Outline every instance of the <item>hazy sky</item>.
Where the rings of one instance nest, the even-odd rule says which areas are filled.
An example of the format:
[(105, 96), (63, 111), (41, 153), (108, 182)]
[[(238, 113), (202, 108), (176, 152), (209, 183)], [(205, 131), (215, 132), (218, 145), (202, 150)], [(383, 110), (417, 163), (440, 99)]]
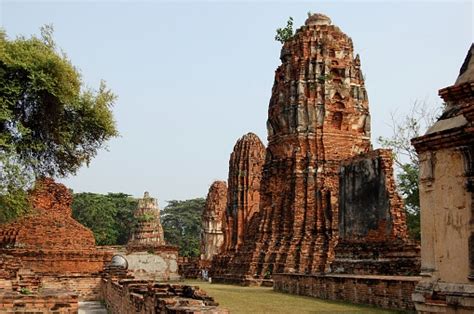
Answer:
[(82, 168), (77, 175), (61, 181), (78, 192), (123, 192), (140, 197), (146, 189), (164, 205), (166, 200), (205, 197), (212, 180), (227, 178), (229, 156), (237, 139), (249, 131), (254, 132), (266, 143), (266, 119), (274, 72), (279, 63), (280, 43), (274, 40), (275, 29), (285, 25), (289, 15), (294, 18), (296, 28), (303, 24), (308, 11), (328, 14), (334, 23), (353, 39), (355, 50), (360, 56), (367, 87), (372, 120), (372, 141), (376, 147), (376, 137), (390, 135), (390, 111), (404, 113), (414, 101), (427, 101), (435, 106), (439, 104), (438, 89), (452, 85), (473, 38), (473, 5), (471, 1), (427, 2), (357, 2), (353, 1), (269, 2), (208, 1), (204, 2), (133, 2), (120, 1), (52, 2), (0, 1), (1, 24), (9, 36), (38, 34), (40, 25), (53, 23), (57, 43), (80, 70), (87, 85), (97, 88), (102, 78), (119, 97), (113, 111), (122, 136), (109, 142), (108, 151), (101, 151), (88, 168)]

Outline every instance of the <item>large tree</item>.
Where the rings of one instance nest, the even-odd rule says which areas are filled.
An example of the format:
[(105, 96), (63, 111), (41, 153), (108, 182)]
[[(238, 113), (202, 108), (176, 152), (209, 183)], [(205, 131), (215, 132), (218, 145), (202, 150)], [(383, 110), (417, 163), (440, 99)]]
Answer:
[(198, 198), (182, 201), (173, 200), (168, 202), (168, 204), (161, 213), (161, 220), (164, 231), (165, 240), (168, 244), (177, 245), (180, 249), (179, 256), (195, 257), (200, 255), (200, 250), (201, 215), (205, 205), (205, 198)]
[(138, 200), (124, 193), (108, 193), (107, 195), (92, 193), (75, 193), (72, 206), (73, 212), (73, 217), (78, 221), (93, 231), (97, 245), (121, 245), (126, 244), (134, 227), (136, 222), (132, 213), (137, 209)]
[(61, 177), (76, 173), (81, 166), (90, 162), (107, 140), (118, 135), (111, 109), (116, 97), (102, 81), (97, 91), (85, 88), (79, 72), (72, 64), (65, 54), (58, 51), (52, 36), (52, 26), (42, 27), (41, 37), (37, 37), (9, 39), (4, 31), (0, 29), (0, 221), (16, 215), (25, 205), (24, 188), (38, 176), (57, 176)]

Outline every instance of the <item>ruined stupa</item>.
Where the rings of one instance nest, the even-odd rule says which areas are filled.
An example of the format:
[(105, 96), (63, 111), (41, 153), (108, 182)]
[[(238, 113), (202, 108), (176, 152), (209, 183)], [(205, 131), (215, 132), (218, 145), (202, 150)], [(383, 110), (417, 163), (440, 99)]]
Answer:
[[(310, 16), (292, 38), (284, 43), (281, 52), (281, 65), (277, 68), (269, 106), (267, 125), (268, 131), (267, 159), (264, 168), (262, 183), (261, 206), (263, 213), (259, 236), (256, 240), (257, 247), (253, 259), (256, 263), (249, 272), (262, 275), (277, 272), (323, 272), (332, 258), (338, 230), (337, 208), (339, 161), (370, 150), (370, 118), (367, 95), (358, 55), (354, 56), (352, 40), (337, 27), (333, 25), (328, 17), (321, 14), (315, 14)], [(261, 251), (270, 252), (260, 256)]]
[(227, 200), (227, 185), (225, 181), (215, 181), (210, 187), (207, 196), (205, 206), (202, 213), (201, 252), (201, 261), (205, 263), (211, 261), (213, 257), (221, 251), (224, 241), (224, 234), (223, 229), (225, 217), (225, 211)]
[[(27, 308), (36, 309), (40, 307), (41, 299), (53, 289), (54, 296), (49, 295), (47, 303), (56, 308), (68, 307), (72, 312), (77, 304), (77, 300), (87, 300), (99, 297), (100, 291), (101, 272), (104, 266), (112, 258), (113, 252), (108, 248), (98, 248), (92, 231), (84, 226), (73, 218), (71, 205), (73, 200), (73, 196), (70, 190), (64, 185), (56, 182), (51, 178), (39, 178), (36, 182), (34, 188), (29, 193), (29, 199), (32, 207), (31, 211), (9, 223), (0, 225), (0, 304), (6, 304), (10, 303), (8, 295), (15, 291), (27, 290), (36, 293), (28, 300), (16, 300), (11, 302), (22, 306), (21, 311)], [(35, 307), (30, 303), (36, 303)]]
[(259, 211), (260, 201), (260, 185), (262, 174), (262, 168), (265, 161), (265, 147), (257, 135), (253, 133), (248, 133), (240, 138), (236, 143), (231, 154), (229, 164), (227, 205), (226, 212), (225, 231), (224, 250), (229, 251), (233, 251), (243, 244), (245, 234), (249, 232), (250, 222)]
[[(17, 261), (22, 263), (22, 267), (44, 274), (87, 273), (93, 273), (102, 270), (104, 263), (111, 258), (111, 251), (97, 251), (93, 232), (81, 224), (73, 218), (71, 206), (73, 199), (72, 195), (68, 188), (50, 178), (40, 178), (36, 183), (29, 197), (33, 208), (30, 213), (11, 222), (0, 226), (0, 254), (6, 254), (14, 257)], [(0, 260), (7, 259), (4, 255)]]
[(155, 198), (150, 197), (148, 192), (145, 192), (143, 198), (138, 200), (138, 206), (134, 214), (137, 221), (137, 225), (127, 246), (128, 250), (147, 250), (165, 245), (163, 229), (160, 220), (160, 212)]
[(120, 255), (127, 260), (128, 268), (133, 274), (135, 278), (151, 280), (166, 280), (179, 278), (177, 262), (178, 256), (178, 247), (165, 244), (164, 233), (160, 219), (160, 212), (155, 198), (150, 197), (149, 193), (145, 192), (143, 198), (138, 200), (138, 205), (134, 215), (137, 221), (137, 224), (127, 245), (126, 248), (119, 248), (114, 252)]

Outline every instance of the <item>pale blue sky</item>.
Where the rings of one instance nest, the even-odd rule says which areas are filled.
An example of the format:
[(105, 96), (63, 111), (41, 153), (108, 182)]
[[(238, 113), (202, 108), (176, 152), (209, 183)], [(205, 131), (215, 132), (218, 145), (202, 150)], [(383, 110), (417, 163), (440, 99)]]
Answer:
[(457, 76), (459, 68), (473, 39), (473, 6), (471, 1), (429, 2), (357, 2), (353, 1), (261, 2), (136, 2), (90, 1), (85, 2), (2, 1), (0, 5), (2, 26), (9, 36), (38, 34), (40, 25), (53, 23), (57, 43), (81, 71), (88, 86), (97, 87), (102, 78), (119, 97), (114, 110), (121, 137), (109, 142), (109, 151), (101, 151), (88, 167), (82, 168), (77, 175), (62, 181), (78, 192), (125, 192), (139, 197), (146, 189), (164, 205), (166, 200), (205, 197), (209, 186), (216, 179), (227, 179), (228, 159), (236, 140), (249, 131), (256, 133), (266, 143), (266, 118), (274, 72), (279, 63), (280, 43), (274, 41), (275, 29), (285, 25), (289, 16), (294, 17), (296, 28), (303, 24), (308, 11), (325, 13), (347, 34), (352, 37), (356, 52), (360, 55), (367, 86), (372, 120), (372, 142), (380, 135), (389, 135), (390, 111), (404, 112), (416, 100), (439, 104), (438, 89), (451, 85)]

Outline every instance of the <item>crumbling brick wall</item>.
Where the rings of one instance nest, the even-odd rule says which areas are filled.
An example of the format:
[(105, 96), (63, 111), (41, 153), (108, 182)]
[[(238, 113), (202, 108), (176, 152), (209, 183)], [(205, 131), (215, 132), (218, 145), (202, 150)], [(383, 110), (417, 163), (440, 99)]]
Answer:
[(397, 192), (393, 173), (392, 154), (391, 150), (379, 149), (347, 159), (341, 162), (339, 185), (339, 239), (335, 251), (335, 257), (330, 267), (331, 271), (335, 273), (376, 275), (418, 275), (420, 271), (420, 249), (419, 244), (409, 240), (407, 234), (406, 215), (402, 200)]
[(406, 216), (402, 200), (397, 192), (393, 175), (392, 154), (391, 150), (379, 149), (344, 160), (341, 165), (340, 175), (339, 212), (339, 233), (340, 241), (384, 242), (397, 239), (406, 241), (407, 235)]
[(377, 307), (391, 309), (413, 311), (414, 307), (411, 297), (416, 285), (421, 278), (413, 276), (409, 277), (393, 276), (368, 276), (346, 275), (334, 275), (328, 274), (316, 275), (294, 274), (276, 274), (274, 277), (274, 290), (294, 294), (313, 297), (330, 300), (372, 305)]
[[(9, 281), (9, 290), (17, 290), (24, 287), (34, 290), (40, 286), (47, 287), (52, 283), (54, 290), (58, 287), (57, 283), (62, 282), (61, 286), (64, 291), (77, 291), (81, 299), (86, 298), (97, 298), (97, 283), (94, 283), (94, 278), (100, 278), (99, 273), (111, 258), (112, 252), (105, 250), (98, 250), (95, 244), (95, 240), (92, 232), (71, 217), (71, 208), (72, 196), (70, 192), (64, 185), (56, 183), (51, 179), (43, 178), (35, 185), (35, 189), (30, 194), (30, 199), (33, 206), (32, 212), (10, 223), (0, 226), (0, 256), (2, 260), (0, 264), (0, 278)], [(77, 285), (63, 285), (66, 283), (77, 283)]]
[(109, 310), (113, 313), (217, 313), (229, 313), (225, 309), (219, 308), (217, 303), (202, 290), (197, 287), (185, 285), (161, 283), (128, 279), (118, 281), (109, 279), (103, 279), (103, 296)]

